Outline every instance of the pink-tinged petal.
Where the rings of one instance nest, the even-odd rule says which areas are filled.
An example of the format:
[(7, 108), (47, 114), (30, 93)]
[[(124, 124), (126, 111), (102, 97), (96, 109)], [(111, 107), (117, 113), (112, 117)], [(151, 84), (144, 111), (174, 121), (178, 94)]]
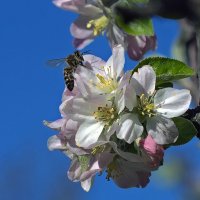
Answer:
[(61, 129), (64, 125), (66, 121), (66, 119), (58, 119), (58, 120), (51, 122), (49, 122), (45, 120), (43, 121), (44, 125), (52, 129), (57, 130), (61, 130)]
[(83, 6), (82, 7), (85, 5), (85, 0), (53, 0), (54, 5), (55, 5), (60, 8), (67, 10), (74, 11), (72, 12), (77, 12), (79, 11), (79, 7)]
[(80, 164), (77, 158), (76, 158), (72, 160), (70, 167), (67, 173), (69, 179), (75, 182), (77, 182), (81, 179), (80, 178), (82, 172)]
[(78, 156), (85, 155), (89, 153), (90, 152), (86, 150), (77, 146), (75, 142), (75, 135), (69, 139), (66, 144), (67, 149), (72, 153)]
[(135, 60), (138, 60), (142, 58), (143, 56), (143, 50), (145, 47), (146, 41), (142, 38), (139, 36), (127, 36), (127, 41), (128, 45), (127, 50), (129, 57)]
[(157, 39), (156, 35), (152, 36), (147, 36), (146, 39), (146, 45), (144, 49), (144, 53), (145, 53), (150, 50), (155, 50), (157, 47)]
[(132, 163), (121, 159), (119, 159), (115, 161), (115, 165), (116, 169), (111, 172), (112, 178), (117, 185), (122, 188), (139, 187), (145, 187), (149, 182), (149, 176), (151, 175), (150, 170), (151, 169), (144, 171), (140, 168), (141, 164), (137, 165), (139, 164)]
[(128, 35), (127, 38), (127, 42), (128, 46), (127, 49), (129, 57), (134, 60), (140, 60), (146, 52), (150, 50), (154, 50), (156, 47), (156, 36), (132, 36)]
[(68, 90), (66, 86), (62, 95), (62, 102), (68, 99), (69, 98), (73, 97), (78, 96), (79, 92), (79, 91), (76, 84), (75, 85), (72, 91), (70, 91), (69, 88)]
[(77, 146), (78, 146), (88, 149), (86, 148), (90, 148), (90, 146), (95, 144), (98, 140), (103, 130), (104, 126), (105, 125), (100, 122), (95, 121), (97, 120), (92, 121), (88, 121), (83, 122), (80, 126), (76, 134), (76, 138), (75, 138)]
[(169, 88), (165, 88), (163, 89), (159, 89), (154, 98), (154, 105), (157, 107), (156, 110), (158, 113), (168, 118), (178, 117), (179, 116), (183, 114), (187, 111), (189, 107), (191, 102), (191, 98), (190, 91), (185, 89), (179, 90), (180, 89)]
[(84, 6), (86, 4), (86, 0), (53, 0), (53, 2), (55, 5), (60, 7), (64, 4), (69, 5)]
[(162, 163), (164, 154), (164, 150), (162, 146), (157, 144), (156, 143), (152, 137), (150, 136), (152, 135), (148, 135), (145, 139), (140, 140), (140, 147), (144, 149), (147, 154), (150, 158), (151, 159), (151, 163), (150, 164), (153, 170), (157, 169)]
[(78, 129), (79, 125), (80, 124), (76, 121), (74, 121), (70, 119), (67, 120), (66, 118), (66, 122), (65, 125), (61, 128), (61, 132), (60, 132), (59, 136), (63, 141), (67, 139), (69, 139), (73, 136), (74, 136)]
[(116, 154), (111, 153), (107, 152), (102, 152), (104, 153), (99, 154), (97, 158), (99, 163), (100, 168), (103, 169), (106, 167), (107, 167), (107, 166), (113, 159)]
[(82, 187), (84, 191), (89, 192), (89, 190), (90, 190), (94, 180), (93, 179), (95, 178), (91, 177), (81, 182), (81, 187)]
[(91, 165), (86, 171), (82, 173), (80, 177), (80, 181), (83, 181), (88, 179), (94, 176), (95, 175), (97, 175), (95, 174), (102, 171), (102, 170), (99, 166), (98, 160), (95, 159), (95, 160), (93, 160), (94, 158), (89, 161), (93, 163), (89, 165)]
[(177, 140), (179, 133), (177, 128), (172, 120), (164, 117), (162, 116), (157, 115), (157, 116), (152, 117), (147, 120), (147, 124), (146, 127), (147, 131), (152, 137), (156, 143), (161, 145), (174, 143)]
[(146, 65), (141, 68), (138, 69), (138, 72), (135, 72), (132, 77), (133, 84), (137, 95), (139, 95), (139, 96), (143, 94), (147, 96), (153, 94), (155, 90), (156, 76), (156, 75), (152, 67), (148, 65)]
[(50, 151), (57, 150), (65, 150), (66, 148), (65, 144), (64, 146), (60, 139), (57, 135), (53, 135), (55, 136), (52, 136), (48, 139), (47, 144), (48, 148)]
[(98, 154), (94, 157), (92, 157), (90, 161), (90, 165), (86, 171), (82, 173), (81, 177), (80, 175), (80, 180), (82, 181), (86, 179), (88, 179), (94, 176), (95, 175), (97, 174), (95, 173), (101, 172), (106, 168), (108, 164), (112, 161), (115, 154), (112, 154), (107, 152), (103, 152), (103, 153)]
[[(74, 97), (72, 96), (66, 96), (65, 98), (65, 102), (64, 100), (59, 107), (60, 112), (63, 118), (67, 118), (68, 114), (71, 113), (72, 113), (72, 109), (70, 109), (71, 107), (70, 106), (72, 105)], [(67, 111), (65, 108), (66, 108), (66, 106), (68, 106), (67, 109), (68, 107)]]
[(65, 10), (70, 10), (70, 11), (85, 15), (91, 16), (95, 16), (99, 14), (102, 14), (102, 10), (99, 8), (89, 3), (89, 4), (84, 0), (54, 0), (53, 3), (58, 7)]
[(76, 49), (81, 50), (87, 46), (94, 41), (93, 40), (93, 39), (88, 38), (86, 39), (80, 39), (74, 38), (72, 42), (73, 45)]
[(80, 16), (72, 23), (70, 27), (70, 31), (73, 37), (77, 38), (78, 39), (84, 39), (88, 38), (93, 37), (93, 31), (92, 29), (88, 29), (87, 26), (88, 22), (92, 19), (91, 18), (84, 16), (80, 15), (82, 16)]
[(130, 144), (142, 135), (143, 131), (143, 127), (141, 123), (140, 123), (138, 118), (137, 115), (128, 113), (121, 116), (119, 120), (119, 125), (120, 127), (117, 133), (116, 132), (117, 138), (124, 140), (128, 143)]

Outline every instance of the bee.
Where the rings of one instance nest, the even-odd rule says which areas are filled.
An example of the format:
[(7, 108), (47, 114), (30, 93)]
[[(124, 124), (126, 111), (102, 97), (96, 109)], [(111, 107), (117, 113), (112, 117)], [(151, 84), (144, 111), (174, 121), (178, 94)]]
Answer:
[(85, 54), (77, 50), (72, 54), (64, 58), (50, 60), (46, 63), (49, 65), (55, 67), (60, 66), (64, 66), (64, 78), (66, 86), (70, 91), (72, 91), (74, 87), (74, 74), (78, 66), (78, 65), (83, 66), (84, 66), (83, 62), (84, 62), (83, 54)]

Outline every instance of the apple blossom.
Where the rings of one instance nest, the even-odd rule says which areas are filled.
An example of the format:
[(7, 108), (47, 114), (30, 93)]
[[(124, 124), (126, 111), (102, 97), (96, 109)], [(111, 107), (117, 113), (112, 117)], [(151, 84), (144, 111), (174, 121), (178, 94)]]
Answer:
[(156, 75), (154, 71), (151, 66), (144, 66), (138, 69), (138, 72), (135, 72), (132, 77), (131, 80), (133, 83), (136, 92), (139, 97), (138, 110), (140, 114), (146, 121), (146, 127), (147, 131), (153, 138), (157, 144), (168, 144), (173, 143), (177, 140), (178, 134), (178, 130), (175, 124), (171, 118), (180, 116), (186, 112), (189, 107), (191, 100), (191, 96), (189, 90), (183, 89), (182, 90), (171, 88), (164, 88), (157, 91), (155, 90), (156, 82)]
[(113, 15), (115, 3), (112, 4), (109, 8), (104, 6), (100, 0), (93, 1), (75, 0), (54, 0), (53, 3), (60, 8), (72, 11), (80, 14), (77, 20), (71, 25), (70, 30), (73, 37), (74, 37), (73, 44), (77, 49), (82, 49), (93, 41), (95, 37), (99, 35), (104, 32), (105, 32), (111, 46), (112, 47), (118, 44), (120, 44), (127, 50), (128, 54), (131, 59), (137, 60), (141, 59), (146, 52), (150, 50), (154, 50), (156, 47), (156, 36), (147, 36), (143, 35), (135, 36), (130, 35), (121, 30), (116, 23)]

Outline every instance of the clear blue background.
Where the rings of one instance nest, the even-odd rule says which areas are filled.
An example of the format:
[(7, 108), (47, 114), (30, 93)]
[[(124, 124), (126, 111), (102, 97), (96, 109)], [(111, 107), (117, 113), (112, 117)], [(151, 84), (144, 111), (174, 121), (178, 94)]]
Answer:
[[(151, 181), (145, 189), (131, 189), (125, 190), (117, 188), (111, 181), (107, 182), (104, 176), (100, 177), (97, 176), (94, 186), (89, 193), (84, 192), (78, 183), (71, 183), (67, 178), (66, 173), (69, 166), (69, 161), (61, 152), (49, 152), (46, 145), (47, 138), (57, 133), (45, 127), (41, 124), (44, 119), (50, 120), (54, 120), (60, 117), (58, 108), (61, 101), (61, 97), (64, 86), (62, 69), (56, 69), (48, 68), (44, 63), (49, 59), (63, 57), (68, 54), (72, 53), (74, 49), (71, 44), (72, 38), (69, 33), (69, 25), (77, 16), (69, 12), (64, 11), (57, 8), (48, 0), (39, 1), (22, 0), (18, 1), (2, 1), (0, 8), (0, 88), (0, 130), (1, 134), (0, 149), (0, 200), (40, 200), (95, 199), (164, 199), (183, 199), (183, 195), (186, 187), (179, 181), (174, 182), (170, 180), (162, 173), (162, 169), (152, 174)], [(178, 26), (176, 22), (162, 19), (155, 19), (154, 23), (158, 39), (158, 48), (156, 52), (170, 57), (170, 46), (175, 37), (178, 33)], [(171, 160), (175, 155), (187, 157), (193, 169), (199, 167), (199, 148), (197, 148), (197, 140), (179, 148), (174, 148), (166, 152), (166, 156), (165, 165), (170, 164)], [(100, 37), (85, 50), (91, 50), (92, 53), (107, 60), (111, 53), (105, 38)], [(134, 67), (135, 63), (129, 60), (126, 64), (126, 70)], [(198, 170), (194, 172), (197, 174)]]

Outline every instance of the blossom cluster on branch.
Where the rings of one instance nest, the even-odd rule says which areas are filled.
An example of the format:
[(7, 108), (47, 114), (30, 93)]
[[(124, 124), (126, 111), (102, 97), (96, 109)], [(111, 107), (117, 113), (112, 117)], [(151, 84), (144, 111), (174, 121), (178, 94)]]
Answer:
[[(104, 6), (102, 1), (70, 0), (54, 0), (54, 3), (59, 7), (79, 13), (80, 17), (69, 27), (74, 38), (74, 43), (75, 47), (81, 49), (91, 42), (100, 33), (105, 32), (111, 45), (112, 50), (112, 54), (109, 59), (105, 61), (95, 55), (87, 54), (79, 54), (82, 56), (81, 61), (70, 67), (71, 73), (67, 78), (74, 82), (72, 88), (65, 87), (62, 98), (62, 102), (59, 109), (61, 114), (61, 119), (52, 122), (44, 121), (44, 124), (50, 128), (59, 131), (59, 133), (50, 137), (48, 141), (48, 148), (51, 150), (60, 150), (71, 159), (71, 163), (68, 173), (69, 179), (75, 182), (80, 182), (82, 187), (85, 191), (89, 191), (93, 183), (96, 174), (101, 174), (105, 171), (107, 180), (112, 179), (118, 186), (123, 188), (136, 187), (145, 187), (149, 182), (149, 178), (152, 171), (156, 170), (163, 164), (164, 154), (164, 150), (172, 146), (184, 144), (191, 140), (198, 133), (190, 120), (183, 118), (184, 113), (188, 110), (191, 102), (191, 98), (190, 91), (186, 89), (177, 89), (173, 88), (173, 81), (194, 75), (193, 70), (183, 63), (173, 59), (158, 57), (143, 59), (134, 69), (124, 72), (125, 58), (126, 50), (131, 59), (141, 59), (144, 53), (148, 50), (155, 48), (155, 36), (146, 34), (129, 34), (120, 28), (122, 23), (117, 24), (112, 9), (118, 1), (114, 1), (109, 8)], [(69, 57), (65, 59), (66, 65), (69, 64)], [(136, 27), (141, 25), (140, 22), (133, 25)], [(145, 22), (148, 29), (148, 23)]]

